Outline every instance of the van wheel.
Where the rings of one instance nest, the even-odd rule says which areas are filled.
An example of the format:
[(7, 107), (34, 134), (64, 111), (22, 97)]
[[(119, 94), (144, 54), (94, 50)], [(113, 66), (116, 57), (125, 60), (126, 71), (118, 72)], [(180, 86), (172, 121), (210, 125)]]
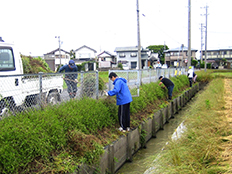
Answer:
[(47, 102), (48, 104), (52, 104), (53, 105), (58, 103), (59, 99), (59, 93), (57, 92), (53, 92), (49, 93), (49, 94), (47, 98)]

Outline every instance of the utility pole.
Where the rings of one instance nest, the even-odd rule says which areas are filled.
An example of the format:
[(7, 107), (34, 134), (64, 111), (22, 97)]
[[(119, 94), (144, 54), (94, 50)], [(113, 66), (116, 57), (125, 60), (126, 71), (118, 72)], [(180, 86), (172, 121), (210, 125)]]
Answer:
[(188, 58), (187, 67), (191, 66), (191, 0), (189, 0), (188, 3)]
[(200, 59), (200, 63), (202, 63), (202, 59), (203, 51), (202, 53), (204, 43), (203, 45), (203, 24), (201, 22), (201, 52)]
[(59, 53), (60, 65), (61, 67), (61, 53), (60, 46), (61, 48), (60, 40), (60, 36), (55, 36), (55, 38), (58, 38), (59, 48)]
[(140, 71), (141, 67), (141, 50), (140, 35), (140, 31), (139, 16), (139, 4), (138, 0), (137, 1), (137, 29), (138, 35), (137, 33), (138, 41), (138, 68)]
[(206, 67), (207, 63), (206, 65), (207, 59), (207, 21), (208, 11), (208, 7), (206, 4), (206, 8), (205, 6), (206, 10), (206, 12), (205, 17), (206, 15), (206, 20), (205, 33), (205, 73), (206, 71)]
[(181, 68), (183, 68), (183, 56), (184, 58), (183, 52), (184, 44), (182, 44), (181, 47), (182, 51), (182, 55)]

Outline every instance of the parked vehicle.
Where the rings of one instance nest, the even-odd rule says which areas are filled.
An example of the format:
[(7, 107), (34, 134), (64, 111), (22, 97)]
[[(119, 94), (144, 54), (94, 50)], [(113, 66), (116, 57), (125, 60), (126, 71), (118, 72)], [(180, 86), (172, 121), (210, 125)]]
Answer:
[(129, 68), (128, 64), (122, 64), (124, 70), (129, 70)]
[(159, 68), (160, 70), (162, 68), (162, 64), (157, 64), (159, 63), (153, 65), (153, 66), (155, 69)]
[(34, 74), (30, 75), (26, 74), (23, 74), (23, 67), (21, 58), (19, 53), (14, 45), (0, 41), (0, 117), (9, 111), (9, 110), (13, 112), (22, 110), (26, 107), (31, 107), (32, 105), (41, 104), (41, 102), (46, 103), (56, 103), (60, 99), (59, 95), (63, 90), (63, 81), (62, 74), (58, 74), (52, 75), (54, 74), (43, 76), (43, 74)]
[(218, 64), (216, 63), (212, 63), (211, 65), (212, 69), (218, 69)]

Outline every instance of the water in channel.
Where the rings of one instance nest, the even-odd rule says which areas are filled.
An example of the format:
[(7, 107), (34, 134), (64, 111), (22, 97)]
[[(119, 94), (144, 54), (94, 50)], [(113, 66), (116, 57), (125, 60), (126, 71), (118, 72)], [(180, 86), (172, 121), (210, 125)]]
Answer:
[(164, 129), (165, 130), (159, 130), (156, 136), (158, 136), (156, 138), (152, 138), (147, 144), (147, 148), (140, 149), (133, 157), (133, 161), (125, 163), (116, 173), (117, 174), (150, 174), (153, 172), (148, 172), (154, 167), (155, 163), (154, 161), (157, 160), (160, 153), (165, 146), (169, 139), (170, 138), (179, 138), (177, 137), (181, 135), (181, 133), (184, 129), (183, 121), (185, 120), (187, 113), (187, 111), (191, 102), (189, 102), (186, 106), (179, 111), (179, 113), (174, 115), (175, 118), (169, 120), (169, 123), (165, 124)]

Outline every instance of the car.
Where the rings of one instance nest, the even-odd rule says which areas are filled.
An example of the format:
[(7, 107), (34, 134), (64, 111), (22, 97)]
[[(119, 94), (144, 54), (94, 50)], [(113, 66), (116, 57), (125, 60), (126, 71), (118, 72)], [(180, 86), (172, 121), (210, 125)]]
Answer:
[(130, 69), (128, 65), (126, 64), (122, 64), (123, 68), (123, 70), (129, 70)]
[(153, 65), (154, 69), (161, 68), (163, 66), (160, 64), (155, 64)]
[(212, 69), (218, 69), (218, 64), (216, 63), (212, 63), (211, 65)]

